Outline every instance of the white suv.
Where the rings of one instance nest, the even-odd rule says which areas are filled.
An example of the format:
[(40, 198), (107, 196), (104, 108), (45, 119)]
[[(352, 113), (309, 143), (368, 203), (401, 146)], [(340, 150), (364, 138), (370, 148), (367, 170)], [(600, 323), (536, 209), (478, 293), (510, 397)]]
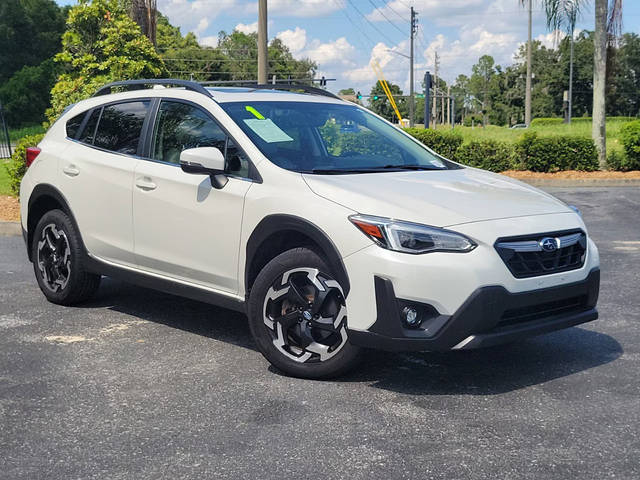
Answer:
[[(298, 93), (276, 87), (208, 88), (192, 82), (171, 80), (141, 80), (108, 85), (95, 96), (70, 107), (51, 128), (41, 143), (27, 153), (28, 170), (21, 185), (21, 209), (24, 238), (39, 286), (49, 302), (68, 305), (87, 300), (96, 290), (103, 275), (246, 312), (257, 347), (272, 364), (291, 375), (314, 378), (340, 374), (355, 362), (361, 347), (395, 350), (437, 351), (483, 347), (568, 327), (595, 319), (599, 284), (599, 255), (578, 212), (547, 194), (507, 177), (460, 165), (443, 158), (372, 112), (318, 89), (296, 86)], [(111, 94), (113, 86), (129, 91)]]

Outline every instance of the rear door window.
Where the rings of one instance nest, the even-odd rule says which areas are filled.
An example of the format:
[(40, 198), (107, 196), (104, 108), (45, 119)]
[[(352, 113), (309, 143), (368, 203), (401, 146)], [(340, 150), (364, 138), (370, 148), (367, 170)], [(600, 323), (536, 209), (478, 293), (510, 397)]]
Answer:
[(133, 155), (137, 153), (144, 121), (150, 105), (150, 101), (135, 101), (111, 105), (103, 107), (102, 112), (93, 142), (94, 146), (118, 153)]

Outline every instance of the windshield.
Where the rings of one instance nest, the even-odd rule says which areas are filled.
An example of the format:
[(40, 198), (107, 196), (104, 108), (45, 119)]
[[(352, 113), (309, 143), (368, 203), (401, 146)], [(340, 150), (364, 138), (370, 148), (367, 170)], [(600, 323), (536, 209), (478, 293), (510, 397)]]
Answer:
[(422, 144), (413, 140), (377, 117), (355, 106), (349, 105), (305, 102), (241, 102), (225, 103), (221, 105), (266, 157), (282, 168), (299, 172), (323, 174), (358, 173), (405, 170), (439, 170), (458, 167), (427, 150)]

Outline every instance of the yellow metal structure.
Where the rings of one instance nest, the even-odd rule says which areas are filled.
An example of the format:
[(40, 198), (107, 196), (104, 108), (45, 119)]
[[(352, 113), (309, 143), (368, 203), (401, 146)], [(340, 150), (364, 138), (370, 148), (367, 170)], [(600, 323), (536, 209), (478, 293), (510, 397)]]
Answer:
[(378, 78), (383, 89), (397, 117), (400, 125), (402, 122), (402, 118), (398, 108), (391, 92), (388, 84), (383, 74), (381, 67), (377, 61), (372, 61), (371, 65)]

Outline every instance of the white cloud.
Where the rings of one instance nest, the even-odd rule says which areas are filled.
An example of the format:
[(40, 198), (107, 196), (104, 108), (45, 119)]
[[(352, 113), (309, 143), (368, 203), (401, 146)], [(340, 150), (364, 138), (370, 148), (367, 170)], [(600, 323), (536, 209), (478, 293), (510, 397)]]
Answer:
[(214, 48), (218, 46), (219, 38), (218, 36), (207, 36), (203, 37), (199, 37), (198, 40), (199, 43), (204, 46), (212, 47)]
[[(337, 0), (269, 0), (268, 5), (268, 14), (276, 16), (305, 17), (317, 17), (327, 15), (344, 8)], [(257, 13), (257, 1), (248, 5), (246, 9), (247, 13)]]
[(341, 37), (336, 40), (331, 42), (323, 43), (318, 40), (314, 40), (310, 43), (308, 48), (302, 52), (302, 56), (305, 56), (318, 63), (319, 67), (323, 68), (329, 65), (337, 65), (350, 66), (354, 65), (354, 57), (356, 53), (355, 47), (349, 43), (345, 37)]
[(258, 23), (257, 21), (251, 24), (246, 24), (240, 23), (235, 26), (234, 29), (235, 30), (242, 33), (247, 34), (253, 33), (257, 32), (258, 28)]
[(299, 52), (305, 48), (307, 40), (306, 35), (306, 30), (296, 26), (294, 30), (286, 30), (278, 33), (276, 37), (280, 39), (289, 49), (294, 54)]
[(180, 26), (184, 33), (196, 30), (203, 20), (207, 22), (207, 26), (210, 21), (220, 15), (233, 8), (238, 4), (238, 0), (217, 0), (213, 1), (209, 0), (158, 0), (158, 9), (167, 16), (172, 24)]
[(209, 24), (209, 23), (208, 19), (204, 18), (202, 18), (199, 22), (194, 31), (195, 34), (198, 35), (203, 32), (208, 28)]

